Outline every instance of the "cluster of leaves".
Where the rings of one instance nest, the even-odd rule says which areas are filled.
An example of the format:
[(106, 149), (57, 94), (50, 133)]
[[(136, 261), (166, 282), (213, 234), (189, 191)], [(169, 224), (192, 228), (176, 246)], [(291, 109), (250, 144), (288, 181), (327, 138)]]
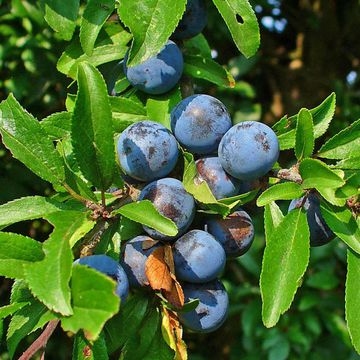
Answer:
[[(163, 96), (147, 96), (133, 90), (122, 72), (122, 66), (115, 66), (130, 50), (129, 65), (136, 65), (158, 52), (170, 37), (185, 9), (185, 0), (178, 1), (170, 6), (168, 1), (142, 1), (88, 0), (79, 23), (80, 1), (42, 0), (42, 10), (46, 21), (63, 40), (71, 41), (57, 63), (58, 70), (77, 82), (78, 94), (67, 94), (66, 111), (54, 113), (40, 122), (22, 108), (12, 94), (0, 104), (0, 130), (3, 142), (13, 155), (37, 175), (52, 184), (57, 193), (50, 198), (37, 196), (21, 198), (0, 206), (0, 227), (4, 228), (19, 221), (43, 218), (55, 228), (43, 245), (31, 238), (4, 231), (0, 233), (0, 274), (15, 280), (9, 305), (0, 308), (0, 319), (11, 316), (7, 334), (8, 349), (12, 358), (21, 339), (52, 321), (60, 321), (63, 330), (77, 334), (74, 343), (74, 358), (103, 357), (121, 348), (123, 359), (152, 359), (187, 358), (180, 328), (173, 305), (184, 304), (175, 282), (156, 284), (156, 276), (151, 276), (151, 268), (147, 271), (152, 287), (159, 291), (157, 297), (135, 292), (119, 311), (119, 300), (114, 294), (115, 283), (104, 275), (83, 266), (72, 267), (73, 259), (81, 253), (107, 254), (118, 260), (122, 242), (141, 233), (141, 223), (169, 235), (176, 235), (177, 229), (173, 222), (159, 214), (149, 201), (134, 202), (134, 189), (123, 182), (115, 157), (114, 144), (117, 135), (134, 122), (149, 118), (169, 127), (169, 113), (182, 96), (179, 86)], [(354, 215), (359, 187), (359, 121), (327, 141), (313, 156), (315, 140), (325, 133), (334, 114), (336, 98), (333, 94), (313, 110), (302, 109), (298, 115), (282, 119), (274, 125), (282, 150), (294, 148), (297, 162), (292, 169), (276, 169), (277, 177), (269, 177), (270, 187), (257, 198), (257, 205), (265, 207), (266, 248), (264, 253), (260, 284), (263, 303), (263, 321), (266, 326), (273, 326), (290, 306), (309, 261), (309, 233), (304, 210), (298, 209), (284, 216), (274, 201), (295, 199), (314, 189), (322, 195), (322, 213), (332, 230), (349, 247), (346, 304), (347, 321), (354, 346), (359, 352), (358, 311), (359, 288), (356, 283), (360, 270), (360, 246), (359, 225)], [(215, 5), (223, 17), (238, 48), (247, 57), (254, 55), (259, 43), (259, 30), (255, 16), (247, 0), (213, 0)], [(207, 81), (224, 88), (236, 87), (233, 77), (211, 58), (211, 50), (204, 36), (199, 35), (182, 43), (185, 63), (184, 74), (196, 80)], [(258, 189), (230, 199), (216, 201), (206, 183), (194, 183), (196, 169), (192, 155), (184, 152), (183, 186), (202, 204), (202, 212), (224, 216), (256, 197)], [(159, 263), (171, 279), (171, 262), (165, 260), (165, 254), (155, 254), (151, 261)], [(171, 293), (174, 285), (178, 296), (163, 298), (161, 290)], [(198, 302), (183, 306), (182, 312), (191, 310)], [(121, 190), (115, 193), (105, 192), (112, 186)], [(317, 158), (338, 161), (327, 164)], [(113, 89), (119, 96), (109, 96)], [(115, 9), (120, 20), (113, 17)], [(78, 22), (80, 27), (78, 37), (76, 33)]]
[[(269, 328), (278, 322), (280, 315), (289, 309), (308, 265), (310, 253), (309, 244), (309, 232), (305, 212), (301, 209), (292, 210), (285, 217), (275, 201), (295, 199), (306, 195), (310, 191), (317, 191), (321, 196), (321, 212), (330, 229), (348, 246), (348, 271), (346, 283), (346, 317), (351, 338), (355, 347), (359, 351), (358, 329), (356, 323), (359, 315), (357, 310), (358, 300), (356, 293), (359, 287), (354, 281), (354, 275), (359, 271), (360, 235), (357, 199), (359, 194), (360, 176), (359, 169), (360, 133), (359, 120), (330, 139), (314, 154), (315, 140), (325, 133), (334, 114), (335, 108), (335, 94), (331, 94), (322, 104), (311, 110), (303, 109), (295, 116), (283, 118), (273, 126), (278, 135), (281, 149), (294, 149), (297, 162), (291, 169), (278, 171), (278, 177), (293, 181), (282, 181), (274, 178), (271, 186), (258, 197), (257, 206), (265, 206), (265, 222), (266, 243), (260, 279), (260, 286), (263, 303), (262, 312), (264, 324)], [(336, 160), (335, 164), (327, 164), (318, 158)]]
[[(173, 32), (185, 9), (186, 0), (179, 1), (175, 8), (166, 2), (145, 1), (140, 3), (125, 1), (116, 7), (121, 21), (108, 19), (115, 9), (115, 1), (88, 1), (81, 19), (79, 36), (74, 37), (79, 9), (79, 1), (45, 1), (41, 3), (45, 20), (64, 41), (72, 40), (57, 62), (58, 71), (77, 81), (78, 90), (76, 95), (69, 94), (66, 101), (67, 111), (52, 114), (40, 122), (24, 110), (12, 94), (0, 105), (0, 128), (3, 142), (13, 155), (42, 179), (52, 184), (57, 193), (50, 198), (38, 196), (20, 198), (0, 206), (0, 227), (4, 228), (20, 221), (42, 218), (49, 222), (54, 228), (49, 238), (42, 244), (28, 237), (3, 231), (0, 238), (0, 275), (15, 280), (9, 305), (0, 309), (1, 319), (11, 316), (7, 332), (7, 341), (10, 357), (14, 356), (18, 344), (25, 336), (41, 328), (47, 323), (60, 322), (63, 329), (77, 334), (74, 344), (74, 356), (85, 356), (88, 349), (93, 356), (109, 353), (121, 348), (125, 358), (152, 358), (153, 351), (165, 358), (171, 358), (175, 352), (180, 359), (186, 357), (181, 328), (171, 305), (163, 297), (161, 309), (141, 294), (134, 294), (119, 313), (119, 300), (114, 293), (115, 282), (90, 268), (72, 265), (75, 256), (86, 253), (106, 253), (118, 260), (121, 242), (141, 233), (140, 223), (154, 228), (169, 236), (178, 233), (175, 224), (158, 213), (149, 201), (133, 202), (132, 190), (123, 181), (115, 159), (114, 137), (133, 122), (149, 118), (168, 125), (170, 109), (181, 99), (180, 88), (176, 89), (166, 96), (145, 98), (131, 90), (118, 65), (112, 66), (123, 58), (130, 47), (130, 64), (137, 64), (158, 52)], [(221, 86), (234, 86), (234, 80), (226, 70), (211, 59), (211, 51), (204, 37), (200, 36), (184, 44), (185, 75), (209, 81)], [(249, 57), (256, 51), (258, 44), (258, 29), (255, 15), (245, 0), (241, 11), (246, 22), (239, 31), (235, 15), (240, 9), (232, 9), (230, 5), (217, 4), (241, 50)], [(156, 276), (151, 277), (151, 261), (147, 273), (153, 289), (164, 290), (164, 284), (156, 284)], [(124, 96), (116, 97), (107, 95), (115, 83), (115, 91)], [(156, 253), (150, 260), (164, 264), (164, 260)], [(105, 193), (111, 186), (120, 189), (116, 194)], [(182, 309), (187, 311), (197, 305), (195, 301)], [(251, 42), (248, 31), (257, 35)], [(184, 300), (180, 290), (179, 301), (182, 306)], [(230, 207), (225, 204), (221, 206), (229, 213)], [(194, 163), (192, 158), (188, 167), (193, 169)], [(129, 332), (129, 322), (133, 323), (133, 330)]]

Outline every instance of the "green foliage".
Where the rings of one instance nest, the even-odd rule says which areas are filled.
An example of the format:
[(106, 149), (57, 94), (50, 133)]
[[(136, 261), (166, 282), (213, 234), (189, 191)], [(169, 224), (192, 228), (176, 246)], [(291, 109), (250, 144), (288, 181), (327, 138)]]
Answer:
[(85, 266), (79, 265), (75, 265), (73, 271), (71, 281), (71, 288), (73, 313), (69, 316), (62, 318), (61, 323), (62, 327), (65, 331), (69, 331), (76, 333), (81, 329), (85, 330), (87, 339), (92, 340), (96, 340), (99, 336), (104, 325), (112, 316), (118, 312), (119, 308), (119, 299), (115, 293), (115, 282), (107, 276)]
[(129, 66), (134, 66), (139, 64), (158, 53), (166, 43), (168, 39), (175, 29), (185, 10), (186, 0), (179, 0), (170, 4), (167, 0), (145, 0), (140, 2), (129, 0), (124, 0), (118, 3), (118, 13), (121, 20), (130, 30), (133, 35), (133, 40), (129, 55)]
[(310, 157), (313, 151), (314, 147), (314, 133), (313, 120), (312, 115), (310, 111), (306, 109), (301, 109), (298, 115), (298, 119), (296, 129), (295, 150), (295, 154), (298, 160), (300, 161), (304, 158)]
[(327, 141), (321, 148), (318, 155), (323, 158), (334, 159), (345, 159), (354, 157), (358, 155), (360, 151), (360, 120), (357, 120), (347, 128), (343, 130), (332, 138)]
[(81, 170), (87, 180), (101, 190), (105, 190), (111, 185), (114, 173), (115, 161), (114, 146), (112, 142), (107, 140), (113, 138), (111, 106), (107, 96), (106, 85), (99, 71), (88, 63), (84, 62), (79, 64), (78, 69), (78, 75), (77, 79), (79, 88), (75, 104), (72, 120), (71, 136), (74, 155)]
[(351, 210), (344, 208), (338, 208), (324, 202), (321, 207), (321, 211), (328, 225), (336, 235), (356, 253), (360, 254), (360, 230), (358, 225), (352, 215)]
[(258, 197), (257, 202), (257, 206), (263, 206), (277, 200), (287, 200), (301, 197), (304, 193), (304, 191), (300, 185), (296, 183), (290, 182), (275, 184), (265, 191)]
[(208, 182), (194, 180), (197, 175), (196, 167), (193, 155), (185, 152), (184, 155), (185, 167), (183, 177), (183, 183), (186, 191), (193, 195), (195, 199), (201, 203), (207, 211), (219, 214), (224, 217), (231, 213), (236, 207), (252, 201), (258, 192), (258, 189), (229, 198), (217, 200), (212, 193), (207, 183)]
[(115, 7), (115, 0), (108, 0), (104, 1), (94, 0), (90, 0), (87, 5), (84, 12), (81, 22), (80, 31), (80, 41), (83, 49), (85, 53), (89, 56), (91, 56), (98, 35), (102, 27), (107, 19), (111, 14)]
[(334, 171), (328, 166), (324, 163), (318, 160), (312, 159), (305, 159), (300, 163), (299, 170), (301, 176), (303, 180), (302, 187), (306, 189), (315, 188), (320, 191), (325, 188), (338, 188), (345, 184), (344, 180)]
[(61, 37), (66, 40), (70, 40), (71, 39), (76, 26), (76, 21), (78, 14), (80, 0), (70, 0), (65, 3), (60, 0), (42, 0), (42, 5), (44, 8), (44, 17), (47, 22), (59, 35)]
[[(265, 326), (270, 327), (274, 326), (278, 321), (281, 314), (288, 310), (293, 300), (301, 279), (305, 272), (309, 261), (309, 232), (305, 214), (300, 208), (292, 211), (282, 219), (280, 223), (275, 227), (271, 233), (266, 232), (267, 242), (264, 253), (260, 283), (263, 305), (262, 315)], [(274, 220), (270, 226), (274, 226)]]
[(22, 162), (36, 174), (45, 180), (57, 184), (61, 184), (64, 179), (64, 168), (61, 158), (54, 148), (53, 144), (37, 120), (24, 110), (11, 94), (7, 99), (0, 104), (0, 131), (2, 135), (3, 142), (8, 149), (12, 152), (13, 156)]
[(30, 263), (40, 261), (44, 256), (41, 244), (33, 239), (20, 235), (12, 233), (0, 232), (0, 272), (5, 276), (9, 278), (17, 278), (19, 279), (24, 278), (24, 266)]
[(94, 66), (98, 66), (113, 61), (123, 59), (128, 48), (127, 45), (132, 36), (119, 25), (108, 24), (108, 26), (104, 27), (102, 32), (99, 35), (91, 55), (87, 55), (83, 50), (79, 39), (75, 38), (67, 47), (57, 62), (57, 69), (62, 73), (74, 79), (77, 77), (77, 67), (79, 63), (86, 61)]
[(346, 282), (346, 291), (345, 295), (346, 307), (346, 318), (348, 326), (351, 339), (354, 346), (357, 351), (360, 352), (360, 334), (358, 325), (359, 321), (359, 305), (360, 293), (358, 283), (360, 272), (360, 260), (358, 255), (353, 253), (351, 250), (348, 250), (347, 257), (348, 266)]
[[(124, 216), (133, 221), (137, 222), (155, 229), (166, 235), (170, 236), (174, 236), (177, 234), (178, 230), (174, 222), (160, 214), (156, 209), (152, 202), (148, 200), (144, 200), (135, 202), (125, 205), (119, 209), (112, 214), (120, 214)], [(147, 214), (145, 218), (143, 214)]]
[(109, 358), (107, 349), (105, 341), (103, 336), (100, 336), (98, 340), (96, 340), (93, 344), (86, 339), (82, 333), (78, 333), (75, 338), (73, 347), (73, 351), (72, 358), (75, 360), (106, 360)]
[(226, 23), (234, 41), (239, 50), (247, 57), (253, 56), (256, 52), (260, 44), (260, 37), (259, 26), (254, 12), (248, 0), (235, 1), (237, 0), (212, 0), (218, 9)]
[[(123, 74), (121, 62), (129, 50), (129, 67), (138, 64), (157, 54), (171, 36), (184, 12), (186, 1), (145, 0), (139, 1), (90, 0), (86, 2), (47, 0), (34, 4), (29, 1), (12, 0), (7, 9), (0, 12), (0, 69), (6, 70), (1, 92), (9, 96), (0, 105), (0, 129), (3, 143), (13, 156), (44, 181), (47, 196), (28, 196), (0, 205), (0, 227), (9, 229), (0, 233), (0, 275), (14, 280), (10, 304), (0, 307), (0, 336), (7, 327), (6, 341), (10, 357), (14, 357), (22, 343), (52, 320), (59, 320), (64, 331), (73, 333), (73, 359), (108, 359), (113, 352), (121, 352), (121, 359), (181, 359), (176, 347), (162, 330), (163, 307), (175, 310), (160, 293), (134, 291), (123, 305), (117, 297), (113, 280), (90, 268), (73, 264), (73, 258), (85, 253), (106, 254), (118, 261), (123, 242), (142, 233), (143, 224), (170, 236), (176, 236), (176, 224), (159, 213), (150, 201), (136, 201), (137, 185), (125, 184), (116, 161), (115, 139), (124, 129), (135, 122), (150, 119), (170, 128), (170, 111), (187, 94), (183, 81), (166, 95), (150, 96), (133, 89)], [(273, 127), (278, 136), (281, 150), (294, 149), (296, 159), (280, 158), (275, 171), (264, 177), (248, 192), (231, 198), (216, 200), (206, 182), (198, 180), (194, 156), (184, 151), (172, 176), (182, 179), (185, 188), (199, 203), (198, 217), (212, 215), (225, 217), (244, 205), (264, 206), (265, 250), (259, 217), (254, 217), (257, 233), (254, 248), (245, 256), (229, 263), (226, 275), (226, 287), (230, 295), (230, 316), (236, 325), (230, 331), (224, 326), (224, 337), (242, 339), (231, 350), (231, 357), (258, 358), (272, 359), (341, 357), (350, 352), (351, 344), (360, 353), (359, 314), (359, 273), (360, 235), (358, 213), (360, 152), (359, 120), (346, 127), (342, 123), (335, 136), (326, 134), (335, 113), (335, 92), (310, 111), (303, 107), (297, 115), (280, 119)], [(217, 33), (201, 34), (180, 44), (185, 60), (184, 74), (193, 81), (196, 92), (219, 93), (234, 112), (234, 123), (249, 119), (259, 121), (262, 110), (253, 86), (243, 79), (261, 58), (244, 59), (255, 55), (260, 43), (259, 24), (248, 0), (213, 0)], [(323, 249), (310, 249), (306, 212), (300, 208), (285, 214), (283, 201), (306, 196), (311, 192), (321, 197), (321, 212), (327, 224), (338, 238)], [(242, 55), (230, 60), (227, 68), (217, 61), (227, 58), (220, 52), (216, 57), (216, 38), (227, 37), (226, 26)], [(19, 223), (44, 224), (48, 227), (41, 242), (15, 232)], [(16, 98), (27, 104), (47, 103), (46, 109), (38, 120), (21, 106)], [(345, 252), (347, 252), (346, 321), (338, 306), (342, 304)], [(60, 101), (46, 100), (45, 93), (50, 96), (56, 82)], [(8, 179), (0, 184), (9, 192), (20, 183)], [(184, 306), (183, 311), (194, 309), (199, 303), (195, 300)], [(69, 94), (64, 94), (66, 80), (64, 75), (71, 79)], [(331, 138), (323, 144), (314, 142), (325, 134)], [(55, 64), (63, 76), (53, 75)], [(193, 340), (202, 342), (187, 334), (193, 351)], [(112, 187), (117, 187), (116, 194), (106, 193)], [(258, 326), (261, 320), (271, 330)], [(203, 346), (203, 353), (211, 351), (211, 347)], [(286, 163), (293, 166), (289, 169), (280, 169)], [(120, 21), (115, 20), (115, 5)], [(226, 24), (218, 23), (221, 16)], [(338, 103), (345, 100), (338, 95)], [(66, 97), (66, 111), (62, 108)], [(44, 21), (56, 32), (51, 32)]]
[(186, 55), (184, 59), (185, 64), (184, 69), (184, 73), (192, 77), (206, 80), (220, 86), (230, 87), (234, 87), (235, 81), (230, 73), (216, 62), (209, 58), (198, 55)]
[[(310, 112), (313, 118), (314, 132), (314, 138), (316, 139), (323, 135), (326, 131), (334, 115), (335, 111), (336, 95), (333, 93), (328, 97), (318, 106), (310, 110)], [(298, 119), (298, 114), (289, 118), (286, 116), (277, 122), (273, 127), (278, 136), (281, 150), (284, 150), (292, 148), (295, 146), (296, 126)]]

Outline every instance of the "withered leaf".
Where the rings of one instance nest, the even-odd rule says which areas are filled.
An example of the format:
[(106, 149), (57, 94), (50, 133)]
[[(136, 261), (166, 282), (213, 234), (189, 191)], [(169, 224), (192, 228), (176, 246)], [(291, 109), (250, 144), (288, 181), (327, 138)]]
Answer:
[(168, 344), (175, 352), (175, 360), (187, 360), (188, 358), (186, 345), (184, 341), (182, 340), (183, 330), (176, 313), (163, 307), (163, 315), (162, 328), (163, 336), (165, 340)]
[(170, 304), (179, 309), (181, 309), (184, 305), (185, 300), (183, 291), (181, 286), (179, 282), (178, 282), (173, 274), (171, 274), (173, 282), (172, 281), (172, 286), (170, 291), (164, 291), (164, 296)]
[(146, 262), (145, 267), (145, 273), (150, 285), (152, 289), (157, 290), (163, 290), (167, 292), (171, 292), (173, 280), (169, 268), (164, 259), (164, 247), (159, 247), (152, 252), (149, 256)]
[(173, 255), (172, 248), (170, 245), (165, 245), (164, 248), (164, 259), (169, 268), (171, 273), (174, 274), (175, 274), (175, 268)]

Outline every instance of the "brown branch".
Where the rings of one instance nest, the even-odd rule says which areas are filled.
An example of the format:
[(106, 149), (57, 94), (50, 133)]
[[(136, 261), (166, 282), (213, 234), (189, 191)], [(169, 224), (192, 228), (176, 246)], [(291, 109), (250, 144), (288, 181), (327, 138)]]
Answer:
[(101, 191), (101, 201), (103, 210), (105, 210), (106, 206), (106, 202), (105, 193), (102, 189)]
[(84, 257), (92, 255), (94, 250), (96, 246), (100, 241), (102, 236), (107, 228), (108, 224), (107, 222), (102, 219), (100, 219), (96, 224), (94, 228), (87, 234), (86, 234), (81, 242), (80, 249), (80, 257)]
[(49, 339), (55, 330), (60, 320), (56, 319), (57, 320), (51, 320), (47, 325), (43, 332), (41, 334), (30, 346), (21, 356), (18, 360), (28, 360), (32, 358), (38, 351), (45, 348)]

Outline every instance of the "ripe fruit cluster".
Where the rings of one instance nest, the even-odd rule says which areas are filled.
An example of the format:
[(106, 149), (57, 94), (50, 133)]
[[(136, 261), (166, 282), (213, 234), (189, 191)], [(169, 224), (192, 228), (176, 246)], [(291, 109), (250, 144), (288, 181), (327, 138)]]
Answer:
[[(233, 126), (229, 113), (223, 103), (214, 97), (203, 94), (196, 94), (183, 99), (171, 112), (171, 131), (160, 124), (149, 120), (136, 122), (123, 131), (117, 142), (118, 159), (126, 180), (145, 183), (138, 199), (151, 201), (157, 210), (176, 224), (178, 231), (177, 237), (167, 236), (147, 226), (142, 226), (146, 235), (138, 236), (128, 241), (123, 248), (119, 264), (106, 255), (97, 255), (79, 259), (78, 263), (90, 266), (113, 278), (118, 283), (116, 293), (124, 302), (130, 288), (148, 287), (149, 281), (146, 272), (146, 264), (151, 254), (165, 244), (171, 246), (175, 275), (183, 290), (185, 303), (198, 298), (199, 303), (195, 309), (177, 314), (187, 328), (199, 332), (210, 332), (220, 327), (226, 319), (229, 302), (227, 292), (219, 279), (226, 263), (226, 259), (241, 256), (249, 250), (254, 238), (254, 229), (251, 218), (244, 210), (238, 209), (226, 218), (212, 217), (194, 223), (197, 204), (193, 196), (186, 191), (181, 181), (173, 175), (179, 159), (179, 146), (196, 156), (197, 176), (193, 179), (197, 183), (206, 182), (216, 200), (236, 196), (249, 186), (249, 182), (265, 175), (272, 169), (279, 156), (279, 144), (276, 135), (267, 125), (257, 122), (245, 121)], [(162, 94), (170, 90), (178, 83), (183, 71), (183, 59), (181, 51), (174, 42), (169, 41), (158, 55), (134, 67), (127, 67), (127, 55), (124, 62), (124, 72), (130, 83), (139, 90), (151, 94)], [(316, 196), (308, 196), (306, 200), (300, 199), (292, 202), (288, 210), (302, 205), (307, 213), (312, 246), (324, 244), (333, 236), (321, 217)], [(191, 37), (201, 32), (206, 24), (206, 13), (203, 0), (193, 0), (188, 2), (185, 14), (173, 36), (177, 40)]]
[[(236, 211), (225, 219), (218, 217), (208, 218), (193, 226), (197, 205), (193, 196), (186, 191), (181, 181), (170, 175), (179, 162), (179, 145), (197, 157), (196, 164), (198, 174), (194, 181), (207, 183), (215, 198), (220, 199), (238, 195), (246, 181), (266, 174), (277, 160), (279, 148), (276, 136), (266, 125), (254, 122), (246, 122), (233, 126), (229, 113), (222, 102), (210, 95), (198, 94), (183, 99), (171, 112), (171, 131), (160, 124), (149, 120), (137, 122), (125, 129), (118, 140), (117, 147), (120, 166), (128, 179), (147, 183), (142, 189), (138, 200), (149, 200), (161, 214), (173, 221), (179, 230), (176, 237), (167, 236), (144, 225), (145, 235), (137, 236), (126, 243), (122, 252), (120, 264), (105, 255), (96, 255), (80, 259), (77, 263), (89, 265), (111, 277), (118, 282), (117, 293), (124, 301), (130, 288), (138, 288), (150, 285), (146, 272), (146, 263), (152, 253), (164, 244), (171, 245), (175, 276), (183, 290), (185, 302), (198, 299), (199, 305), (192, 311), (179, 313), (179, 318), (187, 328), (200, 332), (208, 332), (217, 329), (225, 320), (229, 304), (227, 292), (218, 278), (224, 269), (227, 257), (242, 256), (250, 247), (254, 237), (254, 229), (250, 216), (243, 210)], [(150, 94), (161, 94), (167, 92), (177, 84), (182, 74), (183, 66), (182, 53), (174, 42), (169, 41), (158, 55), (135, 67), (127, 67), (127, 56), (124, 62), (124, 72), (130, 83), (140, 90)], [(206, 13), (203, 0), (188, 1), (185, 14), (172, 38), (183, 39), (191, 37), (202, 31), (206, 22)]]
[[(244, 122), (232, 127), (231, 120), (226, 108), (219, 100), (207, 95), (198, 94), (184, 99), (171, 112), (171, 132), (163, 126), (151, 121), (140, 121), (128, 127), (121, 135), (118, 141), (118, 153), (120, 165), (127, 175), (140, 181), (150, 182), (141, 191), (139, 200), (150, 200), (161, 214), (171, 219), (178, 227), (177, 237), (166, 236), (155, 230), (144, 226), (144, 230), (148, 236), (139, 236), (127, 242), (120, 263), (128, 276), (130, 287), (140, 287), (148, 285), (149, 281), (146, 275), (146, 263), (149, 257), (162, 244), (171, 244), (176, 278), (180, 281), (186, 301), (199, 298), (200, 304), (193, 310), (186, 313), (180, 313), (179, 317), (185, 326), (195, 331), (208, 332), (217, 329), (225, 321), (228, 305), (228, 298), (225, 288), (218, 279), (224, 268), (227, 258), (242, 256), (250, 247), (254, 237), (254, 228), (250, 216), (243, 210), (236, 211), (225, 219), (218, 217), (208, 218), (192, 226), (196, 211), (196, 202), (192, 195), (187, 192), (179, 179), (167, 177), (177, 165), (178, 149), (179, 144), (197, 157), (196, 166), (198, 173), (194, 181), (207, 183), (215, 198), (220, 199), (238, 195), (244, 180), (248, 181), (266, 174), (278, 159), (279, 147), (276, 136), (270, 128), (263, 124), (254, 122)], [(236, 149), (235, 162), (228, 154)], [(224, 166), (229, 166), (229, 172), (225, 171)], [(148, 243), (156, 244), (149, 248)]]

